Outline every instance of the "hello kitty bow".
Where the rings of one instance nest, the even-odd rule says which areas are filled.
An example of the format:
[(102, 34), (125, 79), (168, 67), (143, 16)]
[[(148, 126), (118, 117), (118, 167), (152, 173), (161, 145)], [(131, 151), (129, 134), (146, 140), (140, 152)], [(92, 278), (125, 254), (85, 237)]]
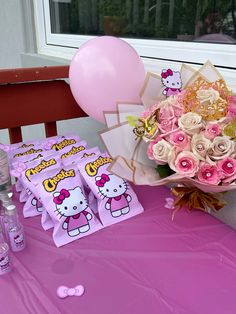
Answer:
[(105, 183), (109, 181), (110, 181), (110, 179), (108, 175), (104, 174), (102, 174), (100, 180), (99, 178), (96, 182), (96, 185), (99, 187), (104, 187)]
[(162, 70), (161, 77), (165, 79), (169, 76), (172, 76), (173, 75), (173, 71), (170, 69), (165, 70), (167, 71), (163, 70), (163, 72)]
[(60, 192), (60, 194), (58, 196), (54, 197), (53, 202), (58, 205), (61, 205), (65, 199), (66, 197), (67, 199), (70, 195), (69, 191), (65, 189), (62, 189)]
[(69, 288), (65, 286), (59, 286), (57, 290), (57, 296), (60, 298), (65, 298), (69, 296), (82, 296), (84, 293), (85, 288), (81, 285), (79, 285), (73, 288)]

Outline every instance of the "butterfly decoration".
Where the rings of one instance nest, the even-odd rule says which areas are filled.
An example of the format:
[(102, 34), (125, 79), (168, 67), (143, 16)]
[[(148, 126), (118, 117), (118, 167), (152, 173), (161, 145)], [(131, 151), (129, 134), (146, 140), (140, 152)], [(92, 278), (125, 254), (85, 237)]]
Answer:
[(155, 137), (158, 131), (158, 125), (157, 121), (158, 117), (158, 112), (153, 112), (149, 117), (145, 118), (138, 118), (129, 116), (127, 119), (128, 123), (132, 126), (134, 126), (133, 131), (133, 132), (136, 136), (136, 140), (139, 138), (143, 138), (149, 140)]

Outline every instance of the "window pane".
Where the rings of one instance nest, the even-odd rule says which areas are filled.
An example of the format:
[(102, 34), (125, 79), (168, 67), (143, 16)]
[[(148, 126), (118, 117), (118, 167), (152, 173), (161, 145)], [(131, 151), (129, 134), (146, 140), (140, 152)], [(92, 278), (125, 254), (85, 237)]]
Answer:
[(51, 25), (52, 33), (63, 34), (98, 35), (110, 35), (122, 37), (153, 39), (183, 40), (190, 41), (197, 41), (236, 44), (236, 0), (49, 0), (50, 7)]

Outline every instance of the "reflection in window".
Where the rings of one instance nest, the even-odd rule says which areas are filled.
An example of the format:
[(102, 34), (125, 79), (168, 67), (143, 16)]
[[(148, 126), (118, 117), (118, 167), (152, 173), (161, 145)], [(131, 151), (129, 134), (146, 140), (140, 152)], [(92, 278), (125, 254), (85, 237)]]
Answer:
[(130, 0), (49, 0), (50, 6), (51, 23), (52, 33), (65, 34), (98, 35), (110, 35), (124, 37), (177, 40), (218, 42), (229, 43), (236, 43), (236, 0)]

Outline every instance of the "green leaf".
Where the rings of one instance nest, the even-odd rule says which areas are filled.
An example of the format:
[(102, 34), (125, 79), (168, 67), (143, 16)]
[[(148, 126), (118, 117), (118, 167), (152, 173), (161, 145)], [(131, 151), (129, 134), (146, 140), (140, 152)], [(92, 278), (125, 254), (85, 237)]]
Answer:
[(156, 167), (156, 171), (157, 171), (160, 177), (160, 178), (164, 178), (169, 176), (175, 173), (169, 166), (170, 165), (167, 164), (163, 165), (159, 165)]
[(136, 124), (138, 120), (138, 117), (134, 116), (127, 116), (126, 118), (130, 126), (135, 127)]

